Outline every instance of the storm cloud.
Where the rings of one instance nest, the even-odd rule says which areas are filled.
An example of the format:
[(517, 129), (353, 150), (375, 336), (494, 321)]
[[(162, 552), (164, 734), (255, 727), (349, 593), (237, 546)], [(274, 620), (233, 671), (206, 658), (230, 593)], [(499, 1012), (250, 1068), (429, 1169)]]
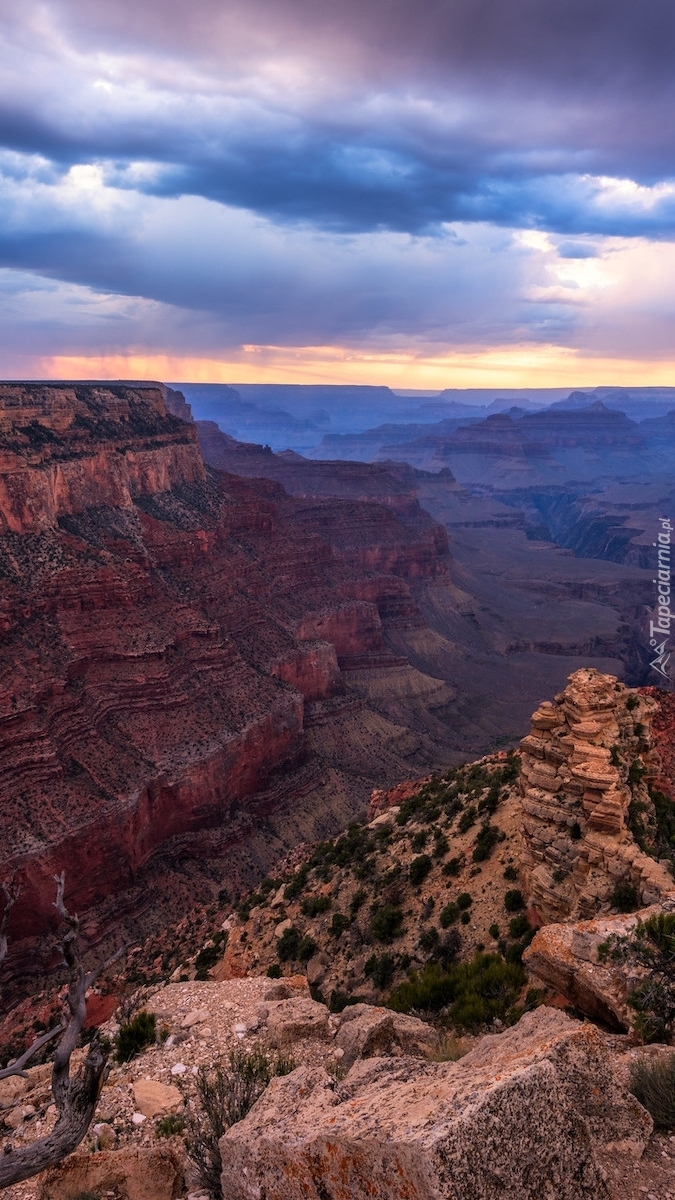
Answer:
[[(196, 354), (245, 343), (296, 345), (377, 343), (493, 345), (545, 341), (610, 354), (625, 344), (625, 320), (643, 330), (628, 296), (627, 266), (660, 242), (665, 265), (675, 233), (674, 6), (664, 0), (481, 0), (343, 0), (155, 1), (31, 0), (0, 12), (0, 267), (44, 280), (50, 304), (57, 305), (53, 282), (85, 291), (98, 315), (76, 335), (72, 320), (49, 325), (49, 345), (63, 327), (63, 352), (124, 348), (129, 319), (100, 298), (115, 294), (136, 304), (136, 346), (167, 351), (152, 305), (167, 306), (166, 337)], [(651, 273), (655, 330), (671, 319), (668, 289)]]

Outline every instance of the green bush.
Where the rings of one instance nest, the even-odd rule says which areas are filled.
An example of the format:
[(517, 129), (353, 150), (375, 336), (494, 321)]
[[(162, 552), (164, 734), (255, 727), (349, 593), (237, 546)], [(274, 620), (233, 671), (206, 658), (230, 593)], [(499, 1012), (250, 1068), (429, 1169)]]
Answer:
[(412, 860), (409, 869), (409, 877), (410, 881), (413, 886), (420, 886), (431, 870), (433, 864), (431, 857), (427, 854), (423, 854)]
[(287, 928), (277, 942), (277, 952), (278, 956), (281, 961), (293, 960), (297, 958), (300, 941), (300, 935), (298, 931), (294, 926)]
[(334, 913), (331, 921), (330, 932), (331, 936), (338, 939), (346, 929), (349, 928), (350, 920), (346, 915), (340, 912)]
[(463, 863), (463, 858), (460, 856), (454, 856), (442, 867), (442, 875), (449, 877), (455, 877), (460, 873)]
[(471, 804), (461, 815), (458, 824), (458, 830), (460, 834), (467, 832), (470, 827), (475, 823), (477, 815), (477, 810), (475, 806)]
[(376, 908), (371, 919), (371, 931), (374, 938), (378, 941), (386, 943), (392, 941), (403, 933), (403, 912), (399, 906), (386, 903)]
[(367, 898), (368, 893), (365, 889), (359, 888), (354, 894), (350, 902), (350, 912), (353, 916), (356, 914)]
[(464, 925), (468, 925), (470, 921), (470, 916), (468, 911), (462, 911), (460, 918), (460, 923)]
[(489, 928), (489, 933), (492, 938), (496, 940), (500, 939), (500, 929), (497, 923), (492, 923)]
[(201, 949), (196, 958), (195, 962), (196, 980), (207, 980), (209, 976), (209, 972), (215, 965), (223, 955), (227, 939), (227, 934), (220, 931), (213, 936), (213, 945)]
[(268, 978), (275, 979), (281, 978), (282, 974), (280, 966), (278, 963), (272, 963), (268, 968), (266, 973)]
[(435, 830), (434, 835), (434, 839), (433, 856), (436, 858), (443, 858), (448, 851), (449, 845), (447, 837), (440, 830)]
[(499, 829), (495, 826), (485, 822), (482, 826), (477, 837), (472, 856), (474, 862), (486, 861), (491, 855), (499, 839)]
[(675, 1053), (651, 1061), (641, 1060), (632, 1067), (630, 1082), (630, 1089), (641, 1104), (645, 1107), (652, 1117), (656, 1128), (670, 1130), (675, 1129)]
[(630, 711), (634, 711), (638, 707), (640, 702), (638, 696), (632, 692), (627, 698), (625, 704), (626, 708)]
[(457, 898), (457, 904), (460, 910), (466, 910), (472, 905), (473, 899), (469, 892), (461, 892)]
[(331, 900), (329, 896), (311, 896), (302, 901), (301, 907), (302, 911), (307, 917), (312, 918), (329, 910), (331, 906)]
[(516, 912), (520, 910), (524, 907), (524, 899), (521, 889), (510, 889), (505, 893), (504, 904), (506, 911), (511, 912)]
[(285, 887), (284, 892), (285, 899), (292, 902), (298, 898), (304, 890), (307, 884), (309, 876), (309, 865), (305, 864), (295, 872), (292, 878)]
[(411, 847), (416, 854), (423, 850), (428, 840), (428, 830), (421, 830), (414, 834), (411, 841)]
[(675, 1033), (675, 913), (660, 912), (644, 921), (640, 920), (628, 935), (611, 937), (597, 949), (601, 962), (610, 959), (639, 967), (642, 978), (638, 986), (628, 995), (628, 1001), (637, 1013), (636, 1028), (645, 1041), (670, 1041)]
[(610, 903), (613, 908), (622, 913), (627, 913), (635, 911), (640, 907), (640, 896), (637, 888), (629, 879), (624, 879), (617, 882), (610, 897)]
[(381, 990), (383, 990), (388, 987), (393, 977), (395, 968), (395, 961), (392, 955), (386, 952), (381, 955), (374, 955), (369, 958), (365, 965), (365, 975), (370, 978), (375, 986)]
[(317, 949), (317, 944), (309, 935), (305, 935), (300, 941), (297, 948), (297, 960), (305, 964), (313, 956)]
[(505, 869), (503, 873), (503, 877), (508, 881), (517, 881), (519, 876), (517, 868), (513, 865), (508, 865)]
[(509, 921), (509, 935), (513, 938), (519, 938), (528, 932), (530, 928), (527, 918), (524, 914), (520, 914)]
[(458, 919), (460, 912), (459, 906), (454, 902), (449, 902), (441, 911), (439, 918), (440, 923), (443, 929), (446, 929)]
[(177, 1135), (183, 1132), (185, 1128), (185, 1118), (181, 1115), (173, 1113), (174, 1114), (168, 1114), (156, 1122), (155, 1127), (156, 1135), (161, 1138), (166, 1138)]
[(132, 1018), (122, 1025), (117, 1036), (115, 1057), (118, 1062), (128, 1062), (141, 1050), (147, 1046), (155, 1043), (156, 1037), (156, 1019), (154, 1014), (142, 1009)]
[(408, 979), (398, 986), (389, 998), (389, 1007), (400, 1012), (421, 1011), (436, 1012), (448, 1006), (451, 1022), (457, 1029), (473, 1031), (497, 1018), (505, 1019), (527, 977), (521, 966), (506, 963), (500, 955), (479, 953), (471, 961), (455, 965), (446, 970), (435, 964), (427, 964), (421, 972), (412, 972)]
[(219, 1142), (226, 1130), (245, 1117), (267, 1086), (273, 1076), (287, 1074), (295, 1068), (295, 1061), (280, 1054), (274, 1056), (257, 1049), (249, 1053), (239, 1048), (230, 1052), (228, 1063), (218, 1062), (211, 1068), (201, 1066), (196, 1077), (196, 1106), (186, 1109), (187, 1141), (189, 1154), (196, 1168), (200, 1184), (214, 1200), (220, 1200), (222, 1165)]
[(434, 925), (421, 931), (419, 940), (419, 944), (421, 948), (425, 953), (429, 953), (435, 949), (439, 941), (439, 935), (438, 930)]
[(356, 1004), (360, 1002), (360, 998), (349, 994), (339, 989), (334, 989), (331, 994), (328, 1007), (331, 1013), (339, 1013), (343, 1011), (345, 1007)]

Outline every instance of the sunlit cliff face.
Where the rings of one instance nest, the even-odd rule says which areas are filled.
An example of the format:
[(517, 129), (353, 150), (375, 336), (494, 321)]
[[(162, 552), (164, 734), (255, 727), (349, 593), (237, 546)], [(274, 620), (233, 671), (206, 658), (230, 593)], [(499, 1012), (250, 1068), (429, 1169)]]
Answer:
[(199, 379), (376, 382), (413, 387), (672, 382), (673, 250), (675, 187), (671, 129), (675, 11), (662, 0), (576, 3), (554, 8), (528, 0), (374, 3), (278, 2), (100, 3), (46, 0), (0, 14), (0, 290), (2, 374), (166, 376)]

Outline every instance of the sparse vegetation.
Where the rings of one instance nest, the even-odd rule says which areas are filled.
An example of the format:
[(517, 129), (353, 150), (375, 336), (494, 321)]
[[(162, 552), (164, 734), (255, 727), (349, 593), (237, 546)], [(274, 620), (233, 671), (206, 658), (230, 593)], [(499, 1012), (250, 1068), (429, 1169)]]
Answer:
[(156, 1037), (156, 1019), (154, 1014), (142, 1009), (128, 1021), (121, 1025), (116, 1041), (115, 1059), (121, 1063), (130, 1061), (134, 1056), (147, 1046), (155, 1043)]
[(419, 886), (427, 876), (431, 870), (433, 864), (430, 855), (424, 854), (417, 857), (410, 863), (409, 874), (410, 881), (413, 886)]
[(651, 1061), (641, 1060), (633, 1066), (630, 1079), (630, 1089), (639, 1101), (647, 1110), (653, 1118), (655, 1127), (659, 1129), (671, 1130), (675, 1129), (675, 1054), (670, 1054)]
[(660, 912), (644, 921), (639, 920), (629, 935), (611, 937), (599, 947), (600, 961), (613, 960), (641, 968), (645, 976), (627, 999), (636, 1014), (636, 1029), (645, 1042), (670, 1042), (675, 1032), (675, 913)]
[(504, 907), (509, 912), (516, 912), (524, 907), (524, 899), (521, 889), (510, 889), (505, 893), (504, 900)]
[(181, 1134), (184, 1131), (186, 1122), (183, 1115), (172, 1113), (160, 1118), (155, 1125), (155, 1130), (158, 1137), (163, 1138), (167, 1138)]
[(376, 907), (371, 918), (371, 931), (374, 938), (378, 941), (386, 943), (392, 941), (403, 933), (403, 913), (401, 907), (388, 903)]
[(284, 1075), (293, 1070), (296, 1065), (292, 1059), (257, 1049), (249, 1053), (240, 1048), (231, 1052), (227, 1061), (217, 1063), (211, 1068), (201, 1066), (196, 1077), (197, 1103), (186, 1109), (186, 1122), (188, 1150), (196, 1168), (200, 1184), (214, 1200), (219, 1200), (221, 1193), (220, 1179), (222, 1170), (219, 1141), (228, 1128), (244, 1118), (274, 1075)]
[(637, 887), (628, 879), (622, 879), (617, 882), (610, 896), (610, 905), (620, 913), (627, 913), (635, 911), (640, 907), (640, 896)]
[(438, 964), (427, 964), (421, 972), (411, 972), (408, 978), (393, 991), (389, 999), (389, 1006), (399, 1012), (437, 1012), (447, 1008), (450, 1021), (457, 1030), (474, 1031), (496, 1019), (506, 1020), (527, 977), (521, 965), (507, 963), (500, 955), (478, 953), (473, 960), (455, 965), (444, 971)]

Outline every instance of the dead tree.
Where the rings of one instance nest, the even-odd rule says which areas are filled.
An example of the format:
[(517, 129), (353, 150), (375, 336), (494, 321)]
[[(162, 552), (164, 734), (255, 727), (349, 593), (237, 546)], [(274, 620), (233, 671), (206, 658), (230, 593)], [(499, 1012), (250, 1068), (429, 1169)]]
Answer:
[[(85, 973), (81, 960), (78, 941), (79, 918), (70, 914), (64, 904), (65, 875), (54, 876), (57, 887), (55, 907), (65, 927), (61, 944), (69, 978), (63, 1021), (40, 1037), (11, 1065), (0, 1070), (0, 1079), (16, 1075), (26, 1077), (26, 1065), (47, 1043), (58, 1038), (52, 1072), (52, 1092), (57, 1113), (56, 1123), (50, 1134), (16, 1150), (9, 1142), (0, 1154), (0, 1190), (26, 1179), (60, 1162), (81, 1143), (91, 1122), (107, 1071), (108, 1050), (97, 1033), (91, 1043), (86, 1058), (76, 1073), (71, 1077), (71, 1057), (78, 1043), (86, 1012), (86, 993), (103, 971), (123, 953), (122, 949), (95, 971)], [(1, 885), (5, 902), (0, 931), (0, 964), (7, 953), (7, 926), (10, 912), (18, 898), (19, 890), (13, 883)]]

